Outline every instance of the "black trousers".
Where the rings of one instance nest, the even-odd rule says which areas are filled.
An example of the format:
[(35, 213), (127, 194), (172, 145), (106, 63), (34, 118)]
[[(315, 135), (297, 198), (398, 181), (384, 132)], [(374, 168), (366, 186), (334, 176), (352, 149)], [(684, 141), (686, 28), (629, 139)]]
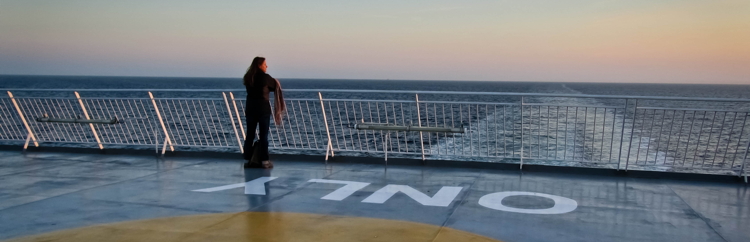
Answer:
[[(247, 127), (247, 133), (245, 142), (243, 147), (244, 151), (244, 160), (250, 160), (255, 155), (257, 156), (258, 161), (262, 161), (269, 160), (268, 143), (268, 137), (270, 121), (270, 114), (246, 113)], [(255, 150), (253, 147), (253, 142), (256, 137), (256, 125), (258, 130), (258, 141), (256, 145), (260, 146), (258, 150), (259, 154), (255, 154), (254, 154)]]

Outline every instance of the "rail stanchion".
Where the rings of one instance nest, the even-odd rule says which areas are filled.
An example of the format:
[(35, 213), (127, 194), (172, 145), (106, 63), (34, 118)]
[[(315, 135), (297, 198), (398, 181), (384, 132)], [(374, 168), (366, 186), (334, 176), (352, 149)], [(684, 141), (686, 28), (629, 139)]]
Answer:
[[(229, 103), (228, 99), (225, 92), (222, 92), (222, 94), (227, 110), (230, 120), (231, 123), (233, 128), (240, 152), (240, 153), (244, 153), (242, 141), (239, 136), (239, 135), (233, 116)], [(239, 120), (239, 115), (238, 118)]]
[(242, 134), (242, 138), (243, 140), (246, 139), (246, 135), (244, 127), (241, 121), (242, 121), (237, 106), (236, 101), (232, 92), (229, 92), (231, 101), (233, 105), (234, 109), (238, 122), (241, 134)]
[(319, 91), (318, 93), (322, 112), (324, 121), (324, 125), (326, 129), (326, 132), (328, 140), (327, 145), (325, 159), (326, 165), (328, 159), (329, 153), (329, 151), (332, 158), (334, 155), (330, 133), (328, 126), (327, 119), (325, 112), (323, 98), (322, 100), (322, 95)]
[[(158, 132), (153, 132), (154, 138), (154, 142), (155, 154), (157, 154), (159, 153), (158, 146), (159, 141), (158, 143), (159, 138), (158, 136)], [(153, 124), (153, 122), (149, 122), (152, 131), (155, 131), (156, 129)]]
[[(76, 92), (78, 91), (74, 92), (83, 112), (85, 118), (89, 121), (90, 117), (86, 108), (78, 92)], [(103, 149), (103, 146), (100, 139), (98, 134), (93, 124), (94, 123), (89, 123), (90, 128), (97, 142), (99, 149)]]
[(390, 132), (386, 132), (385, 138), (383, 143), (384, 155), (385, 153), (384, 157), (385, 165), (387, 166), (388, 153), (387, 148), (388, 150), (388, 142), (390, 138)]
[[(746, 165), (748, 161), (747, 160), (748, 153), (750, 152), (750, 137), (748, 140), (748, 144), (745, 150), (745, 155), (744, 153), (742, 165), (740, 170), (740, 174), (741, 178), (744, 174), (744, 182), (747, 183), (748, 183), (748, 175), (746, 171), (745, 170)], [(738, 138), (741, 139), (741, 138), (742, 137)]]
[(23, 150), (27, 150), (29, 144), (32, 136), (31, 137), (31, 133), (28, 133), (23, 148)]
[[(622, 125), (621, 133), (620, 148), (618, 154), (618, 164), (617, 168), (618, 172), (620, 170), (622, 154), (622, 149), (624, 140), (625, 122), (627, 114), (628, 109), (629, 99), (625, 99), (625, 107), (623, 112)], [(632, 124), (635, 125), (635, 119)], [(616, 109), (615, 112), (616, 114)]]
[[(419, 132), (420, 138), (420, 140), (421, 152), (423, 164), (425, 163), (425, 152), (423, 138), (423, 132), (421, 131)], [(421, 118), (419, 102), (418, 94), (415, 94), (416, 105), (418, 122), (418, 127), (421, 127)]]
[[(521, 164), (518, 169), (523, 170), (523, 128), (524, 122), (523, 113), (524, 107), (523, 109), (524, 103), (523, 104), (524, 99), (524, 96), (521, 96)], [(529, 130), (531, 130), (530, 127)], [(531, 125), (530, 123), (529, 125)]]
[(38, 142), (36, 138), (25, 117), (13, 95), (10, 91), (7, 91), (8, 95), (24, 125), (27, 131), (28, 132), (26, 141), (23, 150), (26, 150), (28, 146), (30, 141), (34, 141), (33, 142), (36, 148), (37, 147), (39, 146)]
[(637, 118), (638, 103), (638, 99), (636, 99), (635, 102), (634, 108), (634, 112), (631, 130), (630, 138), (626, 160), (625, 170), (627, 173), (629, 163), (629, 159), (632, 148), (632, 145), (634, 134)]
[(154, 107), (156, 114), (161, 126), (165, 136), (165, 139), (161, 154), (163, 155), (165, 154), (167, 145), (169, 145), (171, 151), (174, 151), (174, 147), (172, 143), (167, 129), (165, 125), (159, 109), (154, 97), (152, 93), (148, 92), (150, 98)]
[(748, 146), (746, 149), (745, 155), (743, 159), (743, 163), (740, 170), (740, 177), (743, 177), (744, 175), (744, 182), (747, 183), (748, 183), (748, 175), (746, 171), (745, 173), (745, 168), (747, 161), (747, 157), (748, 149), (750, 149), (750, 142), (748, 142)]

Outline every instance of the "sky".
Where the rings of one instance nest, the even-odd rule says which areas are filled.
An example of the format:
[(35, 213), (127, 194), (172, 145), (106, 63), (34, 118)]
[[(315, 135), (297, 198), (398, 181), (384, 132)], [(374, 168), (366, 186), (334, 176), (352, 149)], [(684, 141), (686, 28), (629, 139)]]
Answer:
[(452, 1), (434, 0), (380, 0), (376, 1), (320, 0), (253, 1), (243, 0), (64, 0), (0, 0), (0, 74), (45, 75), (209, 77), (241, 77), (255, 56), (266, 56), (269, 74), (281, 78), (382, 79), (577, 82), (700, 83), (750, 84), (750, 1), (746, 0), (477, 0)]

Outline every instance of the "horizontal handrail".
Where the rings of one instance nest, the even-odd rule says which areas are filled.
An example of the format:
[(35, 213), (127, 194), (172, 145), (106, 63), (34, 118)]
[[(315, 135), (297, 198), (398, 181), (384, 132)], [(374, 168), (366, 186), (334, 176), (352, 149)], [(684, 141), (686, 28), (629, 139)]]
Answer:
[[(614, 109), (625, 108), (624, 106), (609, 106), (591, 105), (573, 105), (574, 107), (591, 108), (605, 108), (610, 109), (610, 108)], [(567, 107), (572, 105), (558, 104), (536, 103), (525, 103), (522, 105), (527, 106), (544, 106), (563, 107)]]
[(352, 101), (357, 102), (361, 101), (368, 102), (384, 102), (403, 103), (415, 103), (415, 101), (409, 100), (390, 100), (370, 99), (332, 99), (324, 98), (323, 101)]
[(414, 126), (410, 125), (406, 126), (401, 126), (388, 124), (372, 123), (359, 123), (354, 125), (354, 129), (365, 130), (371, 130), (394, 131), (412, 131), (417, 132), (421, 131), (426, 132), (456, 133), (464, 133), (465, 131), (463, 127), (459, 128), (439, 127), (430, 127)]
[(705, 109), (685, 108), (673, 108), (653, 107), (637, 107), (637, 109), (656, 110), (680, 111), (696, 111), (717, 112), (728, 112), (745, 113), (749, 113), (750, 111), (750, 110), (731, 110), (711, 109)]
[(385, 93), (394, 94), (398, 93), (403, 94), (444, 94), (467, 95), (488, 95), (511, 96), (525, 96), (530, 97), (534, 96), (545, 97), (561, 97), (584, 98), (597, 98), (620, 99), (636, 99), (659, 100), (672, 100), (695, 101), (710, 101), (733, 102), (750, 102), (750, 99), (713, 98), (674, 97), (652, 96), (613, 95), (603, 95), (559, 94), (531, 93), (503, 92), (476, 92), (454, 91), (429, 91), (407, 90), (354, 90), (332, 89), (284, 89), (288, 92), (331, 92), (354, 93)]
[[(6, 91), (24, 91), (33, 92), (40, 91), (44, 92), (53, 91), (53, 92), (60, 91), (67, 91), (90, 92), (224, 92), (231, 91), (235, 92), (246, 91), (245, 89), (42, 89), (20, 88), (7, 88), (5, 89), (0, 89)], [(285, 88), (284, 91), (288, 91)]]
[(36, 119), (37, 122), (70, 123), (83, 123), (104, 124), (116, 124), (119, 122), (117, 118), (111, 119), (85, 119), (77, 118), (71, 119), (55, 118), (41, 117)]
[[(704, 101), (727, 102), (750, 102), (750, 99), (734, 98), (707, 98), (685, 97), (647, 96), (621, 95), (599, 95), (577, 94), (525, 93), (511, 92), (478, 92), (456, 91), (431, 91), (409, 90), (361, 90), (339, 89), (284, 89), (285, 92), (306, 92), (363, 93), (377, 93), (400, 94), (442, 94), (465, 95), (485, 95), (508, 96), (545, 97), (593, 98), (620, 99), (666, 100), (679, 101)], [(50, 91), (55, 92), (62, 91), (95, 92), (191, 92), (243, 92), (247, 90), (243, 89), (39, 89), (17, 88), (1, 89), (7, 91)]]
[[(425, 103), (446, 104), (476, 104), (485, 105), (483, 104), (492, 105), (497, 105), (516, 106), (521, 106), (520, 99), (518, 103), (507, 103), (487, 102), (478, 102), (458, 101), (426, 101), (420, 100), (419, 103)], [(412, 101), (410, 102), (414, 102), (416, 101)]]

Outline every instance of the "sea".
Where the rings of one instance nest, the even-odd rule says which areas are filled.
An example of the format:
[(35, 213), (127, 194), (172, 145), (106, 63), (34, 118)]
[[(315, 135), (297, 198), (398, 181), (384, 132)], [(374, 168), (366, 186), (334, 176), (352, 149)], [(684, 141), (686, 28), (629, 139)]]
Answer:
[[(711, 84), (711, 80), (703, 84), (664, 84), (642, 83), (610, 83), (606, 82), (594, 83), (532, 82), (497, 81), (403, 80), (330, 79), (293, 79), (279, 78), (284, 88), (299, 89), (355, 89), (378, 90), (414, 90), (447, 91), (502, 92), (586, 94), (599, 95), (621, 95), (689, 97), (724, 98), (739, 98), (750, 99), (750, 82), (746, 85), (731, 85)], [(96, 89), (100, 88), (115, 89), (244, 89), (241, 78), (193, 78), (165, 77), (119, 77), (81, 76), (34, 76), (0, 75), (0, 88), (77, 89)]]
[[(634, 147), (643, 147), (644, 151), (638, 150), (636, 155), (645, 155), (635, 159), (634, 165), (641, 161), (644, 169), (651, 169), (649, 161), (665, 170), (672, 170), (677, 166), (703, 167), (707, 160), (718, 159), (720, 167), (737, 170), (742, 159), (736, 156), (743, 151), (745, 143), (750, 142), (743, 133), (750, 130), (750, 124), (738, 125), (747, 119), (747, 113), (737, 112), (750, 109), (750, 102), (722, 102), (643, 100), (637, 104), (644, 107), (669, 107), (675, 109), (727, 110), (727, 112), (695, 112), (671, 110), (642, 110), (641, 121), (618, 128), (623, 115), (634, 115), (615, 109), (595, 109), (573, 114), (569, 109), (564, 111), (554, 106), (612, 106), (635, 105), (634, 100), (598, 98), (528, 97), (524, 103), (555, 104), (542, 107), (530, 107), (528, 127), (525, 123), (520, 124), (536, 144), (528, 147), (528, 156), (539, 158), (541, 164), (581, 166), (582, 163), (603, 159), (609, 153), (608, 161), (616, 160), (624, 151), (618, 152), (619, 138), (634, 135), (637, 142)], [(283, 89), (405, 90), (469, 92), (500, 92), (546, 94), (603, 95), (708, 98), (750, 99), (750, 85), (624, 83), (524, 82), (502, 81), (394, 80), (338, 79), (308, 79), (280, 78)], [(38, 76), (0, 75), (0, 89), (68, 89), (72, 90), (95, 89), (244, 89), (241, 78), (125, 77), (87, 76)], [(512, 103), (521, 102), (517, 96), (420, 94), (419, 100)], [(468, 133), (487, 136), (494, 132), (482, 132), (496, 127), (499, 111), (482, 110), (478, 106), (473, 116), (467, 119)], [(414, 100), (413, 94), (375, 93), (326, 93), (326, 98), (392, 100)], [(426, 141), (431, 143), (428, 154), (437, 155), (441, 150), (445, 153), (458, 144), (473, 141), (453, 136), (434, 134)], [(494, 141), (476, 146), (480, 150), (486, 150), (488, 158), (453, 156), (447, 158), (486, 161), (492, 154), (505, 154), (505, 149), (493, 148), (517, 139), (509, 136), (505, 138), (483, 138)], [(598, 127), (568, 128), (559, 133), (561, 123), (553, 124), (564, 118), (576, 119), (575, 125), (582, 116), (584, 126), (590, 119), (589, 114), (594, 115), (593, 122), (605, 117), (600, 123), (601, 133), (596, 135)], [(214, 93), (190, 92), (186, 93), (164, 92), (154, 94), (161, 98), (180, 97), (216, 97)], [(17, 95), (52, 97), (73, 97), (71, 92), (13, 92)], [(580, 145), (557, 147), (561, 141), (560, 135), (568, 132), (571, 137), (584, 139), (584, 143)], [(708, 137), (703, 133), (695, 133), (704, 137), (691, 141), (671, 140), (668, 136), (692, 136), (695, 131), (729, 138)], [(102, 97), (144, 95), (140, 93), (99, 92), (81, 94)], [(287, 92), (285, 98), (317, 98), (317, 93)], [(680, 155), (680, 149), (688, 150), (693, 145), (700, 151), (704, 146), (706, 151)], [(568, 151), (578, 161), (568, 162), (550, 160), (566, 160)], [(730, 164), (722, 164), (722, 160), (729, 160), (727, 153), (734, 153)], [(429, 112), (439, 110), (436, 105), (432, 108), (425, 106)], [(346, 145), (347, 139), (343, 134), (339, 139)], [(592, 138), (588, 144), (585, 139), (589, 134)], [(627, 132), (617, 133), (615, 129), (623, 129)], [(405, 135), (401, 137), (397, 134), (395, 138), (409, 139)], [(688, 132), (686, 120), (692, 128)], [(245, 93), (237, 92), (240, 99)], [(673, 130), (677, 123), (681, 129)], [(713, 163), (705, 168), (717, 167)], [(374, 145), (379, 141), (372, 137)], [(560, 159), (559, 152), (566, 153)], [(651, 144), (657, 147), (654, 152)], [(467, 105), (469, 113), (472, 107)], [(712, 125), (703, 125), (709, 121)]]

